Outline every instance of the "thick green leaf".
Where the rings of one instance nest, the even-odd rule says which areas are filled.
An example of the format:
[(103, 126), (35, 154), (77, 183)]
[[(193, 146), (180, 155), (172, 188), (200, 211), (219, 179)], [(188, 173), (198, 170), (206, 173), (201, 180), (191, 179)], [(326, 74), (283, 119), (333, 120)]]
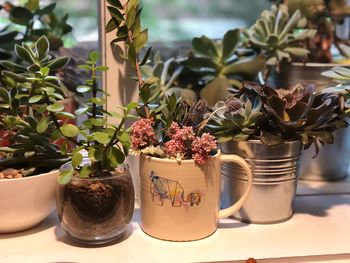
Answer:
[(77, 92), (82, 93), (88, 92), (92, 90), (92, 87), (91, 86), (81, 85), (76, 88)]
[(81, 115), (87, 112), (89, 109), (88, 107), (82, 107), (84, 108), (80, 108), (75, 111), (76, 116), (77, 115)]
[(101, 161), (103, 157), (103, 151), (102, 151), (98, 149), (93, 148), (89, 150), (88, 155), (91, 160), (96, 161)]
[(82, 178), (88, 178), (90, 176), (91, 172), (91, 167), (87, 165), (86, 166), (85, 164), (79, 172), (79, 177)]
[(108, 6), (107, 8), (112, 17), (116, 19), (118, 23), (119, 23), (124, 20), (124, 18), (120, 11), (118, 9), (111, 6)]
[(123, 6), (119, 0), (107, 0), (107, 2), (111, 5), (120, 9), (124, 8), (123, 7)]
[(97, 51), (92, 51), (91, 53), (90, 51), (89, 57), (92, 62), (97, 63), (97, 61), (98, 61), (100, 57), (100, 53)]
[(48, 69), (49, 67), (51, 71), (55, 71), (63, 67), (69, 62), (69, 58), (67, 57), (60, 57), (55, 59), (47, 65)]
[(141, 100), (144, 104), (147, 104), (151, 95), (151, 93), (149, 85), (145, 85), (141, 88), (140, 92), (140, 96)]
[(216, 48), (215, 44), (212, 40), (205, 36), (200, 37), (202, 38), (194, 38), (192, 41), (192, 45), (194, 50), (204, 55), (206, 55), (210, 57), (214, 60), (218, 58), (218, 52)]
[(36, 129), (38, 133), (44, 133), (47, 129), (49, 125), (49, 122), (47, 118), (45, 117), (42, 118), (42, 120), (41, 118), (37, 124), (37, 128)]
[(148, 40), (148, 31), (146, 28), (145, 30), (141, 32), (135, 37), (134, 42), (135, 47), (136, 51), (137, 54), (143, 47), (144, 47)]
[(10, 103), (11, 100), (9, 92), (4, 88), (0, 87), (0, 96), (5, 102)]
[(62, 185), (68, 184), (70, 181), (73, 175), (74, 171), (73, 169), (68, 169), (70, 170), (66, 170), (62, 172), (61, 172), (58, 178), (58, 183)]
[(64, 110), (64, 106), (60, 103), (55, 103), (53, 104), (48, 106), (47, 109), (48, 110), (52, 112), (59, 112), (63, 110)]
[(68, 112), (56, 112), (55, 115), (59, 118), (71, 119), (72, 120), (76, 118), (75, 115), (72, 114)]
[(125, 159), (125, 156), (123, 152), (117, 148), (116, 147), (112, 147), (108, 157), (112, 165), (115, 167), (123, 163)]
[(33, 15), (27, 8), (21, 7), (13, 7), (13, 8), (10, 13), (10, 18), (14, 23), (22, 25), (28, 25), (31, 20), (33, 19)]
[(41, 60), (47, 56), (49, 52), (49, 43), (48, 39), (44, 36), (42, 36), (35, 44), (36, 49), (38, 53), (39, 59)]
[(23, 47), (19, 45), (16, 44), (15, 47), (15, 51), (16, 55), (30, 64), (34, 63), (36, 62), (34, 58), (31, 56), (30, 52)]
[(108, 22), (105, 28), (106, 33), (112, 32), (114, 30), (119, 26), (117, 19), (116, 20), (113, 16)]
[(126, 142), (130, 140), (130, 137), (128, 133), (123, 131), (119, 131), (117, 135), (118, 140), (122, 142)]
[(81, 162), (82, 162), (83, 158), (82, 154), (79, 152), (77, 152), (73, 154), (72, 159), (72, 164), (73, 168), (78, 168), (76, 167), (80, 166)]
[(101, 144), (106, 144), (110, 142), (110, 138), (108, 134), (103, 132), (96, 132), (92, 133), (93, 138), (98, 142)]
[(90, 119), (92, 124), (95, 126), (104, 126), (106, 122), (107, 121), (103, 118), (94, 118)]
[(239, 29), (235, 29), (233, 30), (229, 30), (229, 31), (225, 33), (223, 40), (223, 51), (222, 56), (223, 60), (225, 60), (232, 56), (235, 50), (240, 38), (240, 31)]
[(31, 104), (39, 102), (42, 98), (43, 100), (43, 95), (35, 95), (29, 99), (29, 103), (31, 103)]
[(96, 69), (96, 71), (107, 71), (109, 68), (106, 66), (97, 66)]
[(67, 137), (74, 137), (78, 135), (79, 131), (79, 130), (75, 125), (71, 124), (64, 124), (60, 129), (63, 135)]
[(131, 65), (135, 68), (137, 62), (136, 59), (136, 51), (135, 47), (133, 43), (131, 43), (128, 50), (128, 59)]

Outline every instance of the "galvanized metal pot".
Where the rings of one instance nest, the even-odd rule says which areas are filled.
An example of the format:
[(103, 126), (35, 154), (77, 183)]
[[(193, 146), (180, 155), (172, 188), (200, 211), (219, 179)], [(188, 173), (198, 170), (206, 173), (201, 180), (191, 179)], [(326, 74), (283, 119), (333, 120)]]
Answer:
[[(314, 148), (307, 149), (304, 154), (300, 173), (300, 179), (305, 180), (333, 181), (343, 179), (348, 176), (350, 147), (350, 128), (338, 130), (334, 135), (335, 142), (331, 145), (326, 145), (320, 149), (318, 156), (314, 159)], [(300, 63), (293, 63), (293, 64), (283, 65), (280, 76), (273, 76), (276, 81), (275, 84), (279, 87), (288, 88), (292, 87), (298, 83), (309, 84), (314, 84), (317, 91), (321, 91), (326, 88), (333, 85), (332, 80), (321, 75), (321, 73), (330, 69), (335, 66), (339, 66), (339, 64), (319, 63), (308, 63), (304, 64)]]
[[(250, 141), (232, 141), (221, 144), (220, 148), (224, 154), (235, 154), (242, 157), (251, 167), (253, 174), (253, 187), (250, 195), (241, 209), (233, 217), (244, 222), (262, 224), (268, 224), (282, 222), (289, 219), (293, 214), (293, 205), (296, 191), (300, 159), (303, 148), (302, 143), (298, 141), (290, 142), (274, 147), (268, 147), (255, 139)], [(222, 206), (225, 207), (239, 198), (246, 187), (247, 181), (241, 168), (235, 164), (225, 163), (222, 166)]]

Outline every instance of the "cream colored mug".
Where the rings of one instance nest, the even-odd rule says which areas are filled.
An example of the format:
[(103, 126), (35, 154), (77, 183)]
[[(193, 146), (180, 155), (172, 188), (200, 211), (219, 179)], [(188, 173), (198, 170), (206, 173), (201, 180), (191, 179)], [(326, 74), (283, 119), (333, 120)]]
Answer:
[[(252, 173), (248, 165), (241, 157), (234, 155), (224, 155), (219, 152), (205, 163), (202, 165), (195, 164), (194, 160), (182, 160), (180, 161), (153, 157), (145, 155), (141, 155), (140, 172), (141, 179), (140, 190), (140, 202), (141, 218), (140, 225), (143, 231), (149, 235), (160, 239), (174, 241), (188, 241), (201, 239), (211, 235), (216, 231), (218, 220), (232, 215), (240, 209), (250, 193), (252, 186)], [(226, 209), (220, 210), (221, 162), (229, 162), (236, 163), (244, 169), (247, 175), (248, 181), (248, 185), (246, 191), (236, 203)]]

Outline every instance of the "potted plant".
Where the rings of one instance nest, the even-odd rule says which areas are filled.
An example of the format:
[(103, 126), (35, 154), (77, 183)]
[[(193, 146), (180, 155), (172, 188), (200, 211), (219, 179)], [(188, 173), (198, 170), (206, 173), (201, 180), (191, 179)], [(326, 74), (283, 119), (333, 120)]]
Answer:
[[(300, 85), (291, 90), (275, 90), (269, 87), (245, 81), (243, 88), (223, 102), (218, 102), (212, 113), (205, 122), (206, 126), (218, 139), (222, 143), (220, 147), (223, 153), (236, 154), (243, 157), (250, 165), (254, 176), (253, 191), (242, 208), (234, 217), (246, 222), (261, 223), (274, 223), (286, 220), (293, 215), (293, 203), (296, 190), (300, 158), (304, 146), (309, 147), (312, 143), (316, 148), (316, 155), (319, 149), (319, 144), (334, 143), (332, 134), (336, 129), (346, 127), (347, 123), (341, 117), (345, 113), (343, 99), (341, 93), (315, 93), (312, 86), (304, 87)], [(242, 177), (242, 171), (236, 166), (224, 163), (222, 171), (224, 179), (224, 187), (223, 194), (224, 206), (235, 200), (247, 183)]]
[[(147, 108), (147, 115), (141, 112), (142, 118), (134, 123), (131, 128), (132, 149), (134, 154), (141, 154), (140, 169), (141, 184), (140, 203), (140, 210), (141, 214), (140, 225), (144, 232), (156, 238), (173, 241), (190, 241), (205, 238), (216, 231), (218, 219), (228, 217), (237, 211), (243, 204), (250, 192), (252, 180), (251, 173), (245, 161), (234, 155), (222, 155), (217, 148), (217, 143), (213, 136), (198, 129), (199, 125), (206, 110), (206, 102), (201, 100), (191, 106), (177, 99), (174, 94), (165, 98), (158, 106)], [(237, 164), (247, 176), (248, 185), (239, 200), (233, 205), (223, 210), (219, 209), (220, 191), (220, 166), (222, 162), (229, 162)]]
[[(140, 195), (141, 227), (147, 234), (157, 238), (175, 241), (186, 241), (200, 239), (210, 235), (216, 230), (218, 218), (226, 217), (237, 211), (249, 194), (250, 186), (239, 201), (224, 211), (219, 211), (220, 175), (220, 162), (227, 161), (238, 163), (246, 171), (250, 185), (252, 183), (251, 173), (244, 161), (237, 156), (222, 156), (217, 150), (215, 139), (210, 134), (200, 134), (194, 131), (196, 123), (202, 119), (201, 115), (206, 109), (206, 103), (201, 101), (191, 107), (173, 95), (162, 94), (171, 86), (172, 80), (169, 81), (169, 87), (165, 83), (167, 78), (154, 76), (151, 72), (144, 80), (141, 68), (147, 62), (151, 52), (150, 47), (141, 60), (138, 56), (139, 52), (145, 45), (147, 41), (147, 29), (141, 31), (139, 0), (129, 2), (125, 5), (118, 1), (108, 1), (110, 5), (108, 8), (112, 18), (107, 25), (107, 31), (117, 30), (116, 37), (111, 43), (126, 42), (126, 51), (122, 57), (128, 60), (135, 71), (133, 78), (137, 80), (139, 90), (140, 104), (137, 108), (137, 112), (141, 118), (131, 126), (131, 145), (133, 153), (141, 155), (140, 171), (141, 183)], [(165, 76), (168, 71), (163, 63), (160, 68)], [(197, 217), (192, 223), (188, 225), (188, 219)]]
[[(121, 112), (109, 112), (100, 107), (105, 103), (107, 94), (98, 88), (98, 72), (107, 70), (106, 66), (98, 66), (99, 53), (92, 51), (86, 64), (79, 66), (90, 72), (91, 78), (87, 80), (84, 86), (78, 86), (77, 91), (91, 95), (84, 106), (80, 107), (76, 112), (77, 115), (85, 115), (85, 121), (78, 127), (69, 123), (57, 128), (59, 135), (65, 139), (67, 145), (73, 144), (74, 148), (70, 153), (73, 160), (60, 168), (59, 183), (57, 190), (57, 212), (63, 228), (72, 238), (81, 242), (96, 244), (109, 242), (119, 237), (125, 230), (132, 217), (134, 206), (134, 189), (128, 166), (124, 162), (130, 146), (129, 131), (124, 127), (125, 121), (134, 118), (129, 112), (138, 105), (133, 103), (121, 108)], [(118, 124), (107, 123), (106, 116), (113, 116), (120, 119)], [(79, 140), (74, 139), (77, 135), (81, 136)]]
[[(286, 64), (281, 67), (280, 76), (275, 77), (284, 82), (284, 87), (292, 87), (298, 82), (315, 84), (316, 90), (320, 91), (332, 85), (331, 81), (321, 75), (322, 72), (329, 70), (343, 61), (345, 57), (349, 57), (349, 39), (339, 39), (336, 33), (336, 27), (345, 17), (349, 16), (348, 6), (345, 2), (335, 1), (319, 1), (315, 0), (301, 1), (290, 0), (284, 2), (288, 3), (289, 11), (294, 13), (294, 10), (299, 9), (302, 15), (307, 21), (307, 28), (316, 32), (314, 37), (299, 41), (299, 46), (308, 50), (308, 55), (301, 59), (293, 59), (293, 64)], [(335, 137), (335, 144), (324, 146), (317, 158), (312, 158), (313, 154), (310, 150), (305, 151), (303, 162), (301, 166), (301, 178), (309, 180), (325, 180), (330, 181), (344, 179), (348, 174), (348, 162), (347, 158), (340, 158), (334, 156), (347, 156), (350, 149), (344, 143), (350, 139), (350, 134), (348, 129), (344, 129), (336, 132)], [(338, 50), (339, 54), (335, 54), (334, 50)]]
[[(0, 62), (8, 70), (1, 70), (3, 81), (0, 88), (0, 130), (2, 137), (1, 141), (0, 178), (0, 193), (1, 197), (0, 206), (2, 212), (0, 216), (1, 221), (0, 232), (13, 232), (23, 230), (38, 224), (54, 210), (55, 196), (55, 188), (59, 166), (69, 160), (69, 156), (61, 152), (59, 147), (54, 141), (52, 135), (55, 129), (53, 125), (48, 121), (47, 114), (72, 117), (62, 112), (62, 106), (59, 101), (63, 99), (63, 94), (58, 85), (59, 81), (55, 76), (55, 72), (67, 64), (68, 58), (64, 57), (53, 58), (49, 54), (49, 46), (48, 41), (45, 37), (41, 37), (31, 46), (26, 44), (16, 45), (15, 50), (17, 57), (25, 61), (22, 66), (9, 61)], [(43, 92), (47, 93), (57, 102), (52, 107), (46, 104)], [(38, 75), (45, 76), (46, 87), (38, 87)]]

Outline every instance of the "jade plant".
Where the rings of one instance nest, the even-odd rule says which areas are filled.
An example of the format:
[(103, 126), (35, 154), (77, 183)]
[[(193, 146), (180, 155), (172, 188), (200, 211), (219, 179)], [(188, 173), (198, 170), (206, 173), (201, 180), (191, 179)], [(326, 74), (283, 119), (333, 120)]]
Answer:
[(296, 10), (290, 17), (289, 15), (287, 5), (280, 4), (278, 5), (272, 5), (271, 10), (266, 10), (262, 12), (261, 16), (251, 28), (243, 31), (243, 33), (246, 37), (245, 45), (255, 50), (260, 54), (262, 54), (266, 60), (263, 75), (265, 81), (268, 77), (273, 67), (278, 73), (281, 62), (291, 62), (292, 58), (298, 57), (305, 58), (309, 53), (308, 49), (299, 46), (299, 42), (313, 37), (317, 31), (305, 28), (307, 23), (306, 19), (302, 17), (300, 11)]
[(15, 6), (12, 2), (8, 1), (0, 5), (0, 9), (6, 12), (11, 23), (0, 32), (0, 59), (7, 59), (11, 57), (12, 49), (15, 43), (30, 42), (34, 42), (40, 38), (43, 35), (47, 36), (50, 43), (51, 50), (56, 50), (63, 45), (62, 37), (64, 36), (72, 31), (72, 27), (67, 22), (68, 18), (68, 14), (66, 14), (62, 17), (58, 17), (54, 11), (57, 3), (53, 3), (45, 6), (41, 6), (38, 0), (29, 0), (22, 6)]
[(6, 141), (0, 149), (1, 154), (0, 165), (2, 169), (9, 168), (23, 168), (21, 175), (27, 175), (40, 173), (49, 171), (58, 167), (69, 160), (69, 156), (65, 153), (61, 152), (59, 147), (52, 138), (55, 133), (56, 126), (59, 126), (60, 118), (73, 118), (75, 117), (63, 111), (63, 105), (59, 102), (65, 97), (59, 86), (59, 81), (55, 76), (55, 72), (65, 66), (68, 61), (67, 57), (52, 58), (49, 54), (49, 44), (46, 37), (42, 37), (32, 46), (25, 44), (15, 46), (15, 54), (25, 63), (20, 65), (9, 61), (2, 61), (1, 65), (7, 69), (1, 71), (5, 84), (0, 87), (0, 125), (1, 133), (6, 135)]
[(236, 94), (224, 103), (219, 102), (206, 122), (206, 127), (213, 132), (216, 137), (222, 142), (232, 140), (247, 140), (256, 139), (269, 146), (273, 146), (281, 144), (287, 141), (299, 140), (308, 147), (313, 143), (316, 147), (317, 153), (319, 144), (329, 143), (333, 143), (333, 138), (332, 133), (339, 128), (343, 128), (348, 126), (347, 122), (342, 119), (345, 114), (344, 99), (340, 93), (327, 92), (315, 93), (313, 86), (307, 86), (297, 85), (293, 90), (275, 90), (267, 86), (262, 86), (258, 84), (249, 82), (245, 82), (243, 88)]

